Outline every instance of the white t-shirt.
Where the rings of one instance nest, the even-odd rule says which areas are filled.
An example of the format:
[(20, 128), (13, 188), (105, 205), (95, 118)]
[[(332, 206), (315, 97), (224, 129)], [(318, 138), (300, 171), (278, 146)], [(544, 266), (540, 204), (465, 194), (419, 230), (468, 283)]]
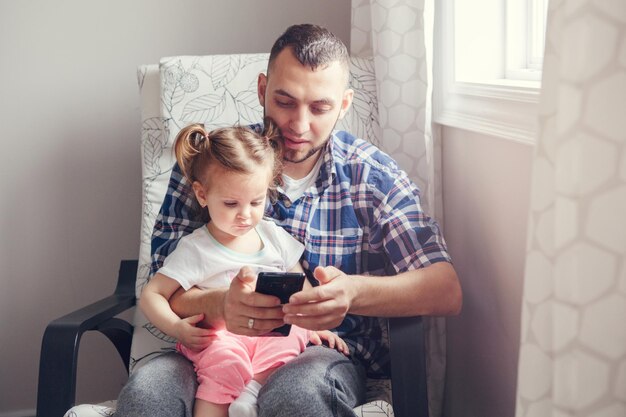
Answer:
[(185, 290), (195, 286), (202, 288), (228, 287), (231, 281), (243, 266), (250, 266), (254, 273), (263, 272), (281, 272), (290, 270), (299, 260), (304, 250), (304, 246), (282, 228), (267, 220), (262, 220), (255, 228), (261, 239), (263, 247), (259, 252), (252, 254), (245, 254), (236, 252), (222, 245), (211, 235), (206, 226), (200, 227), (190, 234), (182, 238), (173, 252), (165, 259), (162, 268), (158, 271), (168, 277), (178, 281)]
[(303, 195), (306, 190), (314, 185), (317, 179), (322, 163), (323, 159), (320, 155), (317, 162), (309, 174), (301, 179), (296, 180), (284, 174), (282, 176), (284, 185), (282, 187), (278, 187), (279, 191), (286, 195), (293, 202), (299, 199)]

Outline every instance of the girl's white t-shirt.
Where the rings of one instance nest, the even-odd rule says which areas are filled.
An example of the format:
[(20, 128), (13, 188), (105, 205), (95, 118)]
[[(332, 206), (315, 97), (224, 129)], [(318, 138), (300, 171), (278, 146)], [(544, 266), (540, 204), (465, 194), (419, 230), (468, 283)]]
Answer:
[(211, 235), (206, 226), (200, 227), (190, 234), (182, 238), (173, 252), (167, 256), (159, 273), (175, 280), (186, 290), (194, 286), (201, 288), (229, 287), (231, 281), (243, 266), (250, 266), (254, 273), (263, 272), (282, 272), (290, 270), (297, 264), (304, 250), (303, 245), (283, 229), (269, 220), (262, 220), (255, 228), (261, 239), (263, 247), (259, 252), (252, 254), (245, 254), (234, 251), (222, 245)]

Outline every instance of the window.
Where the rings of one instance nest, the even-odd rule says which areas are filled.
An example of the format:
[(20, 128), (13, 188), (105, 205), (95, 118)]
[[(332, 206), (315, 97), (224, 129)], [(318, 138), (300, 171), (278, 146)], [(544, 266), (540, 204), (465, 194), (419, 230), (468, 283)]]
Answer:
[(439, 123), (507, 138), (527, 143), (534, 143), (536, 127), (536, 105), (538, 101), (546, 26), (547, 0), (492, 0), (468, 1), (441, 0), (436, 2), (435, 47), (436, 55), (434, 64), (435, 74), (434, 119)]
[(504, 78), (514, 80), (527, 80), (540, 81), (543, 58), (548, 0), (506, 0), (506, 66)]

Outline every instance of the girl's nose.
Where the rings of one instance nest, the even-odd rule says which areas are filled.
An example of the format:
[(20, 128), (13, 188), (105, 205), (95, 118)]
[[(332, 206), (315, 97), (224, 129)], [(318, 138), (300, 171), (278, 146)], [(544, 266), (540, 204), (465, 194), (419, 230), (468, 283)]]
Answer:
[(246, 219), (250, 217), (251, 210), (250, 206), (246, 205), (247, 206), (242, 206), (242, 207), (238, 214), (239, 216), (240, 217)]

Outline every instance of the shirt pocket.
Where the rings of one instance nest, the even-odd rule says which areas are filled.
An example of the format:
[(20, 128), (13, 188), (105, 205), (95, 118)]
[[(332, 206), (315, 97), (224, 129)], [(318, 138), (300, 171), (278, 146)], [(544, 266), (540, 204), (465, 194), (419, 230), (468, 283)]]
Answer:
[(360, 272), (361, 252), (362, 248), (363, 232), (361, 229), (352, 229), (347, 233), (344, 231), (340, 233), (334, 232), (329, 233), (325, 232), (307, 232), (305, 240), (306, 256), (304, 267), (312, 271), (318, 266), (333, 266), (348, 274), (356, 274)]

